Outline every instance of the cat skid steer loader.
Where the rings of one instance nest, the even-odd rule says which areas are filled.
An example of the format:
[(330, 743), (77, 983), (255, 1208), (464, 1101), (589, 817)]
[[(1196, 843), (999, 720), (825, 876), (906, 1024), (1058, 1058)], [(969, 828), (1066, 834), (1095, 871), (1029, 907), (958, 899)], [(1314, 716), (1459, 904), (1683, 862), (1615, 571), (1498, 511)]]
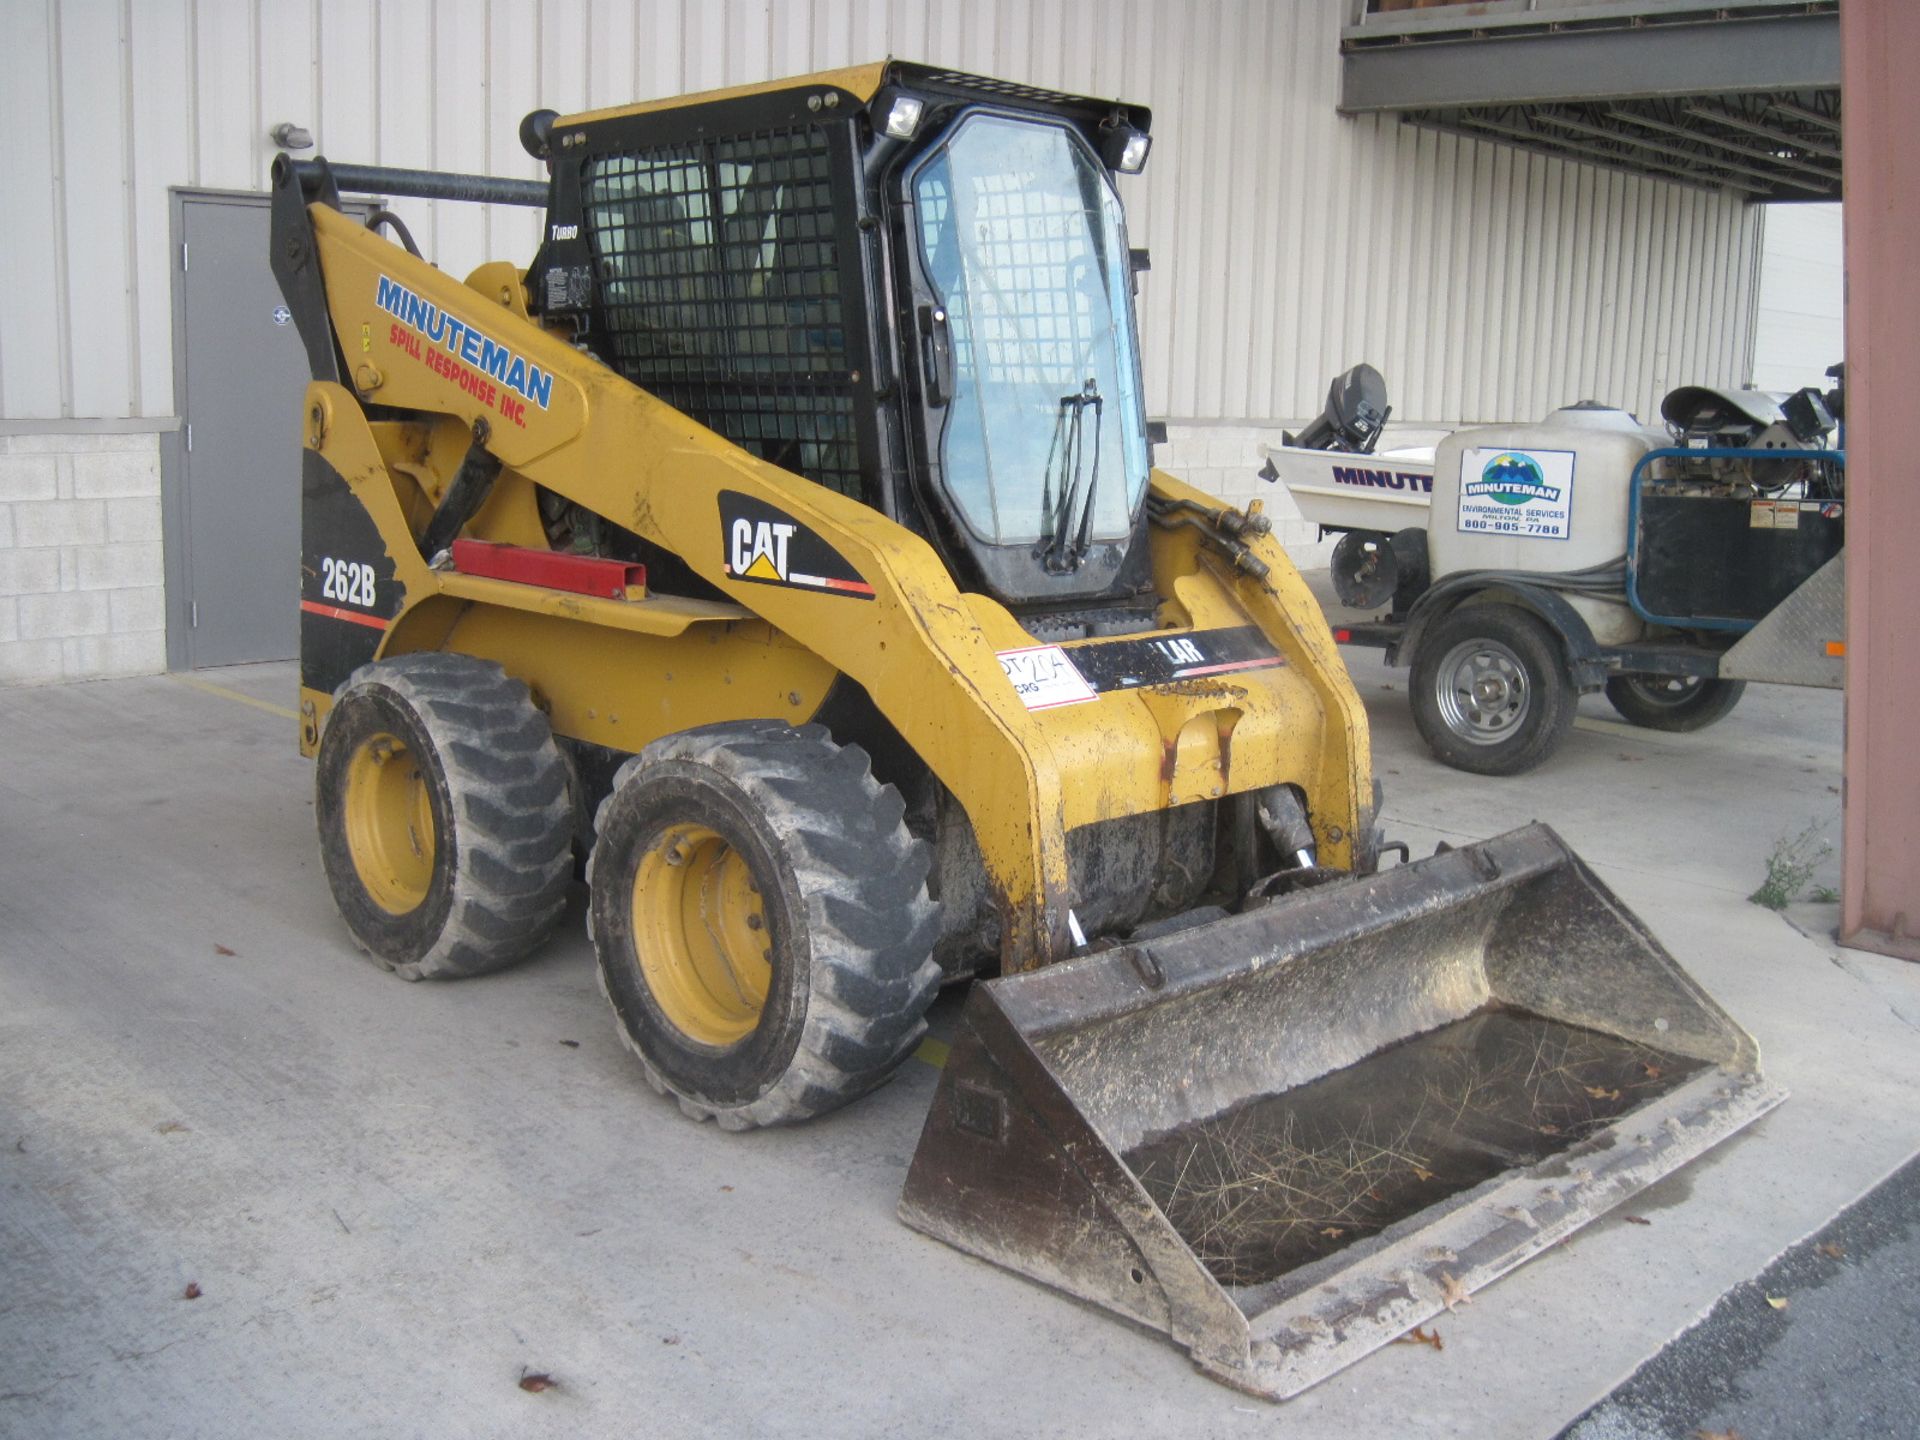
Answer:
[[(1287, 1396), (1514, 1265), (1778, 1103), (1752, 1043), (1553, 834), (1539, 826), (1380, 871), (1366, 718), (1318, 608), (1256, 510), (1236, 511), (1151, 467), (1133, 299), (1137, 270), (1115, 184), (1147, 161), (1149, 117), (1143, 109), (895, 62), (523, 125), (548, 183), (279, 160), (273, 175), (273, 264), (312, 363), (304, 404), (301, 749), (314, 757), (324, 868), (354, 938), (404, 978), (471, 976), (515, 961), (547, 936), (584, 854), (592, 941), (620, 1032), (656, 1089), (728, 1129), (805, 1120), (875, 1087), (914, 1050), (940, 983), (976, 976), (900, 1206), (912, 1226), (1170, 1334), (1207, 1371), (1259, 1395)], [(485, 263), (461, 283), (424, 260), (397, 216), (347, 217), (341, 191), (538, 205), (545, 229), (530, 267)]]

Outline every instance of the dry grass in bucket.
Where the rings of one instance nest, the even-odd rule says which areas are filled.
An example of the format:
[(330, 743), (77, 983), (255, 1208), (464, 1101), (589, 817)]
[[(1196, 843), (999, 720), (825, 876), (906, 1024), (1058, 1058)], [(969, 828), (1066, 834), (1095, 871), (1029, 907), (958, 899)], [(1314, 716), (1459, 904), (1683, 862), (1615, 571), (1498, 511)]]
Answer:
[(1180, 1234), (1221, 1284), (1258, 1285), (1510, 1168), (1531, 1164), (1581, 1140), (1697, 1069), (1697, 1064), (1636, 1043), (1530, 1016), (1498, 1011), (1478, 1015), (1387, 1049), (1354, 1066), (1287, 1092), (1253, 1101), (1145, 1144), (1130, 1155), (1135, 1172)]

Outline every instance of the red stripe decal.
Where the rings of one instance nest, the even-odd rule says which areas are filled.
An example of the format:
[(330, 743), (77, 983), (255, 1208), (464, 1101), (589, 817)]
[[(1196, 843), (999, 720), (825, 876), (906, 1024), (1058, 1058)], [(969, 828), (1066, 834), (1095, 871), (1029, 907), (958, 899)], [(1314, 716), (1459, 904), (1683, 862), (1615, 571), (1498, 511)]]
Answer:
[(1174, 678), (1178, 679), (1204, 675), (1278, 666), (1285, 663), (1283, 657), (1269, 656), (1182, 669), (1175, 672)]
[(867, 595), (871, 595), (875, 593), (873, 586), (864, 582), (847, 580), (830, 577), (823, 577), (825, 585), (832, 589)]
[(326, 617), (358, 624), (382, 631), (388, 628), (389, 622), (385, 619), (303, 599), (299, 605), (303, 611)]

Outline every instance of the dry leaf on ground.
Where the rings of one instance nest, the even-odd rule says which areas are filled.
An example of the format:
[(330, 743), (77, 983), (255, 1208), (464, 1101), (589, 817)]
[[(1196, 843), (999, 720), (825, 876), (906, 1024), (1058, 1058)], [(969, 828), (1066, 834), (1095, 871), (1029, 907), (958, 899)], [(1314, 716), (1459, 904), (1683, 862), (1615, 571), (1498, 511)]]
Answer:
[(530, 1393), (540, 1393), (553, 1388), (558, 1388), (559, 1382), (548, 1373), (523, 1373), (518, 1383), (520, 1388)]
[(1437, 1352), (1444, 1350), (1444, 1341), (1436, 1329), (1430, 1331), (1421, 1327), (1416, 1327), (1396, 1339), (1395, 1343), (1406, 1344), (1417, 1344), (1429, 1346)]
[(1443, 1272), (1441, 1278), (1443, 1303), (1450, 1312), (1454, 1311), (1458, 1304), (1471, 1303), (1472, 1298), (1466, 1286), (1450, 1272)]
[(229, 957), (235, 956), (236, 952), (232, 949), (223, 945), (216, 943), (213, 948), (217, 955)]
[(193, 1300), (200, 1298), (203, 1292), (197, 1282), (189, 1282), (183, 1292), (182, 1299)]
[(1788, 1307), (1790, 1302), (1786, 1297), (1766, 1296), (1766, 1303), (1776, 1311), (1785, 1311)]
[(1816, 1252), (1829, 1259), (1838, 1260), (1844, 1258), (1846, 1253), (1843, 1247), (1836, 1243), (1830, 1242), (1823, 1242), (1815, 1247)]
[(1653, 1222), (1641, 1216), (1632, 1214), (1623, 1215), (1624, 1220), (1628, 1223), (1643, 1226), (1650, 1226)]

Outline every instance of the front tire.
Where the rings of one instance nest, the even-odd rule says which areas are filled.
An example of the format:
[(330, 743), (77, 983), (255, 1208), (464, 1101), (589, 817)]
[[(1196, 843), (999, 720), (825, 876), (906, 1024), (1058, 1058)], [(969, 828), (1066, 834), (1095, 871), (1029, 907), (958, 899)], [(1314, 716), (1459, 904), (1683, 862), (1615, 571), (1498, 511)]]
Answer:
[(1423, 639), (1411, 673), (1412, 707), (1416, 726), (1436, 758), (1453, 767), (1473, 773), (1498, 776), (1522, 773), (1544, 762), (1559, 746), (1573, 720), (1578, 697), (1553, 632), (1538, 618), (1509, 604), (1489, 603), (1465, 605), (1445, 615)]
[(929, 849), (907, 833), (900, 794), (873, 779), (863, 750), (837, 745), (822, 727), (761, 721), (703, 727), (658, 740), (622, 767), (599, 811), (590, 871), (589, 931), (621, 1034), (656, 1090), (675, 1096), (686, 1115), (734, 1129), (798, 1122), (836, 1108), (881, 1084), (918, 1043), (941, 973), (931, 958), (938, 910), (926, 894)]
[(458, 655), (425, 652), (376, 662), (352, 673), (329, 713), (317, 756), (315, 805), (324, 869), (341, 913), (355, 939), (377, 963), (408, 980), (462, 978), (502, 969), (529, 954), (550, 932), (565, 906), (573, 813), (564, 766), (546, 721), (524, 686), (496, 664)]
[(1689, 732), (1702, 729), (1725, 717), (1735, 707), (1744, 692), (1746, 682), (1696, 677), (1642, 675), (1622, 675), (1608, 679), (1605, 688), (1606, 698), (1623, 718), (1640, 727), (1670, 732)]

